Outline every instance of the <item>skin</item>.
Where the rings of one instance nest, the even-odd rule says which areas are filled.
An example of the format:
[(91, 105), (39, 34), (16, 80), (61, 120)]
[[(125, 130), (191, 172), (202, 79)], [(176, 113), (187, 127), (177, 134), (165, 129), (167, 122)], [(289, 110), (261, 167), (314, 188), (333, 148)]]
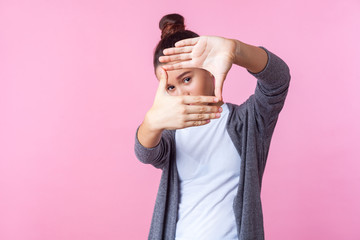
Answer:
[[(209, 123), (211, 119), (219, 118), (222, 110), (219, 106), (223, 105), (221, 93), (224, 81), (228, 72), (233, 64), (243, 67), (254, 73), (258, 73), (264, 69), (268, 61), (267, 53), (261, 48), (244, 43), (235, 39), (229, 39), (213, 36), (200, 36), (202, 37), (182, 40), (176, 43), (174, 48), (169, 48), (164, 50), (165, 56), (160, 57), (158, 61), (165, 63), (156, 68), (156, 76), (159, 80), (159, 84), (152, 107), (146, 114), (143, 123), (140, 125), (137, 137), (139, 141), (144, 147), (151, 148), (159, 144), (161, 137), (162, 131), (166, 129), (172, 130), (203, 125)], [(192, 71), (184, 76), (178, 82), (177, 77), (188, 70)]]
[[(167, 83), (166, 89), (168, 94), (172, 96), (181, 96), (185, 95), (198, 96), (215, 96), (214, 92), (215, 88), (214, 83), (214, 77), (211, 73), (206, 70), (199, 68), (184, 68), (180, 69), (167, 71), (168, 78)], [(156, 70), (156, 75), (158, 80), (160, 80), (161, 74), (161, 68), (165, 65), (159, 65)], [(221, 106), (224, 102), (220, 101), (217, 103), (205, 103), (205, 105)]]

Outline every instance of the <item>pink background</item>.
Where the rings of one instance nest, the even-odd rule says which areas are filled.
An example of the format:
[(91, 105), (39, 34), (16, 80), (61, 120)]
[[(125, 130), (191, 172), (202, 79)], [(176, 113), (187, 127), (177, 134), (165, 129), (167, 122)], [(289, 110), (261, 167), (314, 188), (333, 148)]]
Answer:
[[(292, 81), (286, 104), (280, 116), (273, 138), (263, 182), (262, 196), (266, 239), (344, 239), (351, 240), (360, 239), (360, 169), (359, 146), (360, 33), (360, 4), (359, 0), (339, 1), (281, 0), (269, 1), (140, 1), (14, 1), (0, 0), (0, 233), (0, 240), (85, 240), (146, 239), (149, 228), (161, 171), (139, 162), (135, 157), (133, 150), (135, 131), (152, 103), (158, 83), (153, 73), (152, 58), (153, 50), (160, 38), (158, 23), (163, 15), (175, 12), (184, 15), (187, 27), (201, 35), (215, 35), (237, 39), (250, 44), (265, 47), (282, 58), (290, 66)], [(234, 65), (225, 83), (224, 96), (227, 102), (242, 103), (254, 90), (256, 81), (246, 70)]]

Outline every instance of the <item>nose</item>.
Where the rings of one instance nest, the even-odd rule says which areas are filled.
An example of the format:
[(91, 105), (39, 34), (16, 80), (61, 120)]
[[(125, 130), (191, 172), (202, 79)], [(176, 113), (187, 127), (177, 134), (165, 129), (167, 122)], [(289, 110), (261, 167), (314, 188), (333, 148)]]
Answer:
[(177, 95), (181, 96), (184, 95), (190, 95), (190, 93), (186, 90), (180, 87), (178, 87), (177, 90)]

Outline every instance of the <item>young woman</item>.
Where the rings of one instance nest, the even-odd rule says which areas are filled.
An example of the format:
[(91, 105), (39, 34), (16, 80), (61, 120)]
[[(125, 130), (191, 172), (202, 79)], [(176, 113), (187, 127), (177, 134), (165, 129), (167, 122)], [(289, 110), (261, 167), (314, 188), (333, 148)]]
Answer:
[[(261, 184), (271, 139), (279, 114), (284, 104), (289, 85), (290, 77), (289, 68), (285, 62), (265, 48), (253, 46), (234, 39), (212, 36), (200, 36), (193, 32), (185, 29), (183, 16), (176, 14), (170, 14), (163, 17), (159, 24), (162, 34), (154, 54), (154, 68), (159, 84), (153, 105), (146, 115), (144, 120), (137, 130), (135, 141), (135, 154), (141, 162), (163, 169), (148, 239), (202, 240), (264, 239), (263, 219), (260, 195)], [(243, 67), (258, 80), (255, 93), (240, 105), (223, 102), (222, 87), (228, 72), (233, 64)]]

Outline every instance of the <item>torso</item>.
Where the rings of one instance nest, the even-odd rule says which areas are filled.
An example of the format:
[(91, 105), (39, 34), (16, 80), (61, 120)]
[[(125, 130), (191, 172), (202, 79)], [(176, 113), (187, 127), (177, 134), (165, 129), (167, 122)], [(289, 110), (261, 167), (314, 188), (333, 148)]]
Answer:
[(176, 228), (176, 240), (195, 239), (238, 239), (233, 208), (233, 200), (236, 195), (240, 172), (241, 159), (230, 138), (226, 129), (226, 125), (229, 113), (228, 105), (222, 104), (223, 111), (219, 119), (213, 119), (210, 123), (203, 126), (181, 129), (175, 131), (176, 153), (176, 163), (179, 176), (180, 190), (178, 217)]

